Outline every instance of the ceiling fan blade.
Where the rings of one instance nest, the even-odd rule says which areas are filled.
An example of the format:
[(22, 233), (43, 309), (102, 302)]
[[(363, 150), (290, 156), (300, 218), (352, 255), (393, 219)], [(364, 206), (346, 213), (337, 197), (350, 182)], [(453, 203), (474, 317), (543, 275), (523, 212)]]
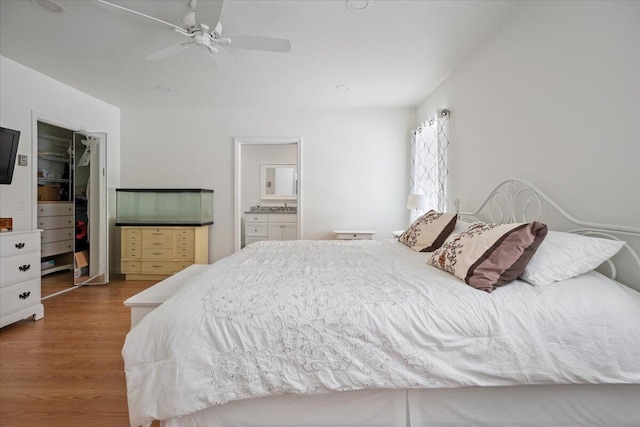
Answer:
[(187, 32), (182, 28), (170, 23), (134, 10), (126, 8), (117, 4), (113, 3), (103, 0), (94, 0), (94, 3), (99, 6), (103, 6), (108, 9), (113, 11), (130, 13), (138, 16), (161, 24), (167, 27), (178, 31), (183, 34), (187, 34)]
[(208, 24), (211, 28), (215, 27), (220, 20), (221, 15), (223, 6), (223, 0), (209, 0), (207, 1), (201, 1), (190, 3), (195, 10), (198, 24), (203, 23)]
[(148, 55), (143, 58), (145, 60), (149, 60), (154, 61), (162, 59), (178, 53), (190, 47), (195, 44), (193, 41), (187, 41), (168, 46), (160, 50), (155, 52)]
[(259, 36), (235, 35), (225, 35), (222, 37), (230, 40), (229, 47), (256, 50), (280, 52), (289, 52), (291, 48), (291, 44), (289, 40), (283, 39)]

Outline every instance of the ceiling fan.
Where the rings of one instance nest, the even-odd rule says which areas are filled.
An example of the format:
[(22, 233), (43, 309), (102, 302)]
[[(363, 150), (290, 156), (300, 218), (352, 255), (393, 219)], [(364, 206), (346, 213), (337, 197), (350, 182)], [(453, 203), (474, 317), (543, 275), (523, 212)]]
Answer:
[(185, 0), (190, 10), (182, 16), (181, 21), (182, 27), (173, 24), (146, 14), (124, 7), (118, 4), (103, 0), (94, 0), (96, 4), (115, 11), (130, 13), (161, 25), (191, 39), (191, 40), (173, 44), (148, 55), (144, 59), (153, 61), (166, 58), (193, 46), (197, 46), (209, 53), (214, 54), (225, 50), (223, 46), (235, 48), (288, 53), (291, 48), (290, 40), (260, 36), (238, 35), (223, 35), (220, 19), (224, 0), (218, 0), (214, 2), (210, 2), (212, 6), (211, 15), (207, 17), (210, 23), (216, 23), (212, 31), (210, 26), (200, 21), (196, 15), (196, 6), (197, 0)]

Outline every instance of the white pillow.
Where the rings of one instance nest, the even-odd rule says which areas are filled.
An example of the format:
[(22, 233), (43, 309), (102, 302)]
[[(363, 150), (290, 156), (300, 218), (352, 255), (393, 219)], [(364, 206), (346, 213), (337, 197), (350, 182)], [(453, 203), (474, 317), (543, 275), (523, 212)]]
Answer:
[(585, 236), (570, 233), (549, 231), (545, 239), (539, 247), (522, 274), (520, 278), (533, 285), (544, 285), (578, 276), (594, 269), (616, 254), (624, 245), (623, 241)]

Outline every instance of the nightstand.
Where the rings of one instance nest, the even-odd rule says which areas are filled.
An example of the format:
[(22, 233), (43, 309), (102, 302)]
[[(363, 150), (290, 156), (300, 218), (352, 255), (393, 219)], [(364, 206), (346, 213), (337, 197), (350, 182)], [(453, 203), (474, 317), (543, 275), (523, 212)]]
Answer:
[(367, 230), (334, 230), (335, 236), (336, 234), (336, 239), (341, 240), (373, 240), (373, 234), (377, 234), (375, 231)]

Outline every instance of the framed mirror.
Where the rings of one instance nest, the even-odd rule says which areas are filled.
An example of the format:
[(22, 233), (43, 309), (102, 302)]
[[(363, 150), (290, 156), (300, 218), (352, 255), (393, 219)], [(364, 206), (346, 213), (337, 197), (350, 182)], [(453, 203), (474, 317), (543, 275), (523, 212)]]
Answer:
[(298, 186), (297, 165), (293, 164), (261, 164), (261, 199), (266, 200), (297, 200)]

